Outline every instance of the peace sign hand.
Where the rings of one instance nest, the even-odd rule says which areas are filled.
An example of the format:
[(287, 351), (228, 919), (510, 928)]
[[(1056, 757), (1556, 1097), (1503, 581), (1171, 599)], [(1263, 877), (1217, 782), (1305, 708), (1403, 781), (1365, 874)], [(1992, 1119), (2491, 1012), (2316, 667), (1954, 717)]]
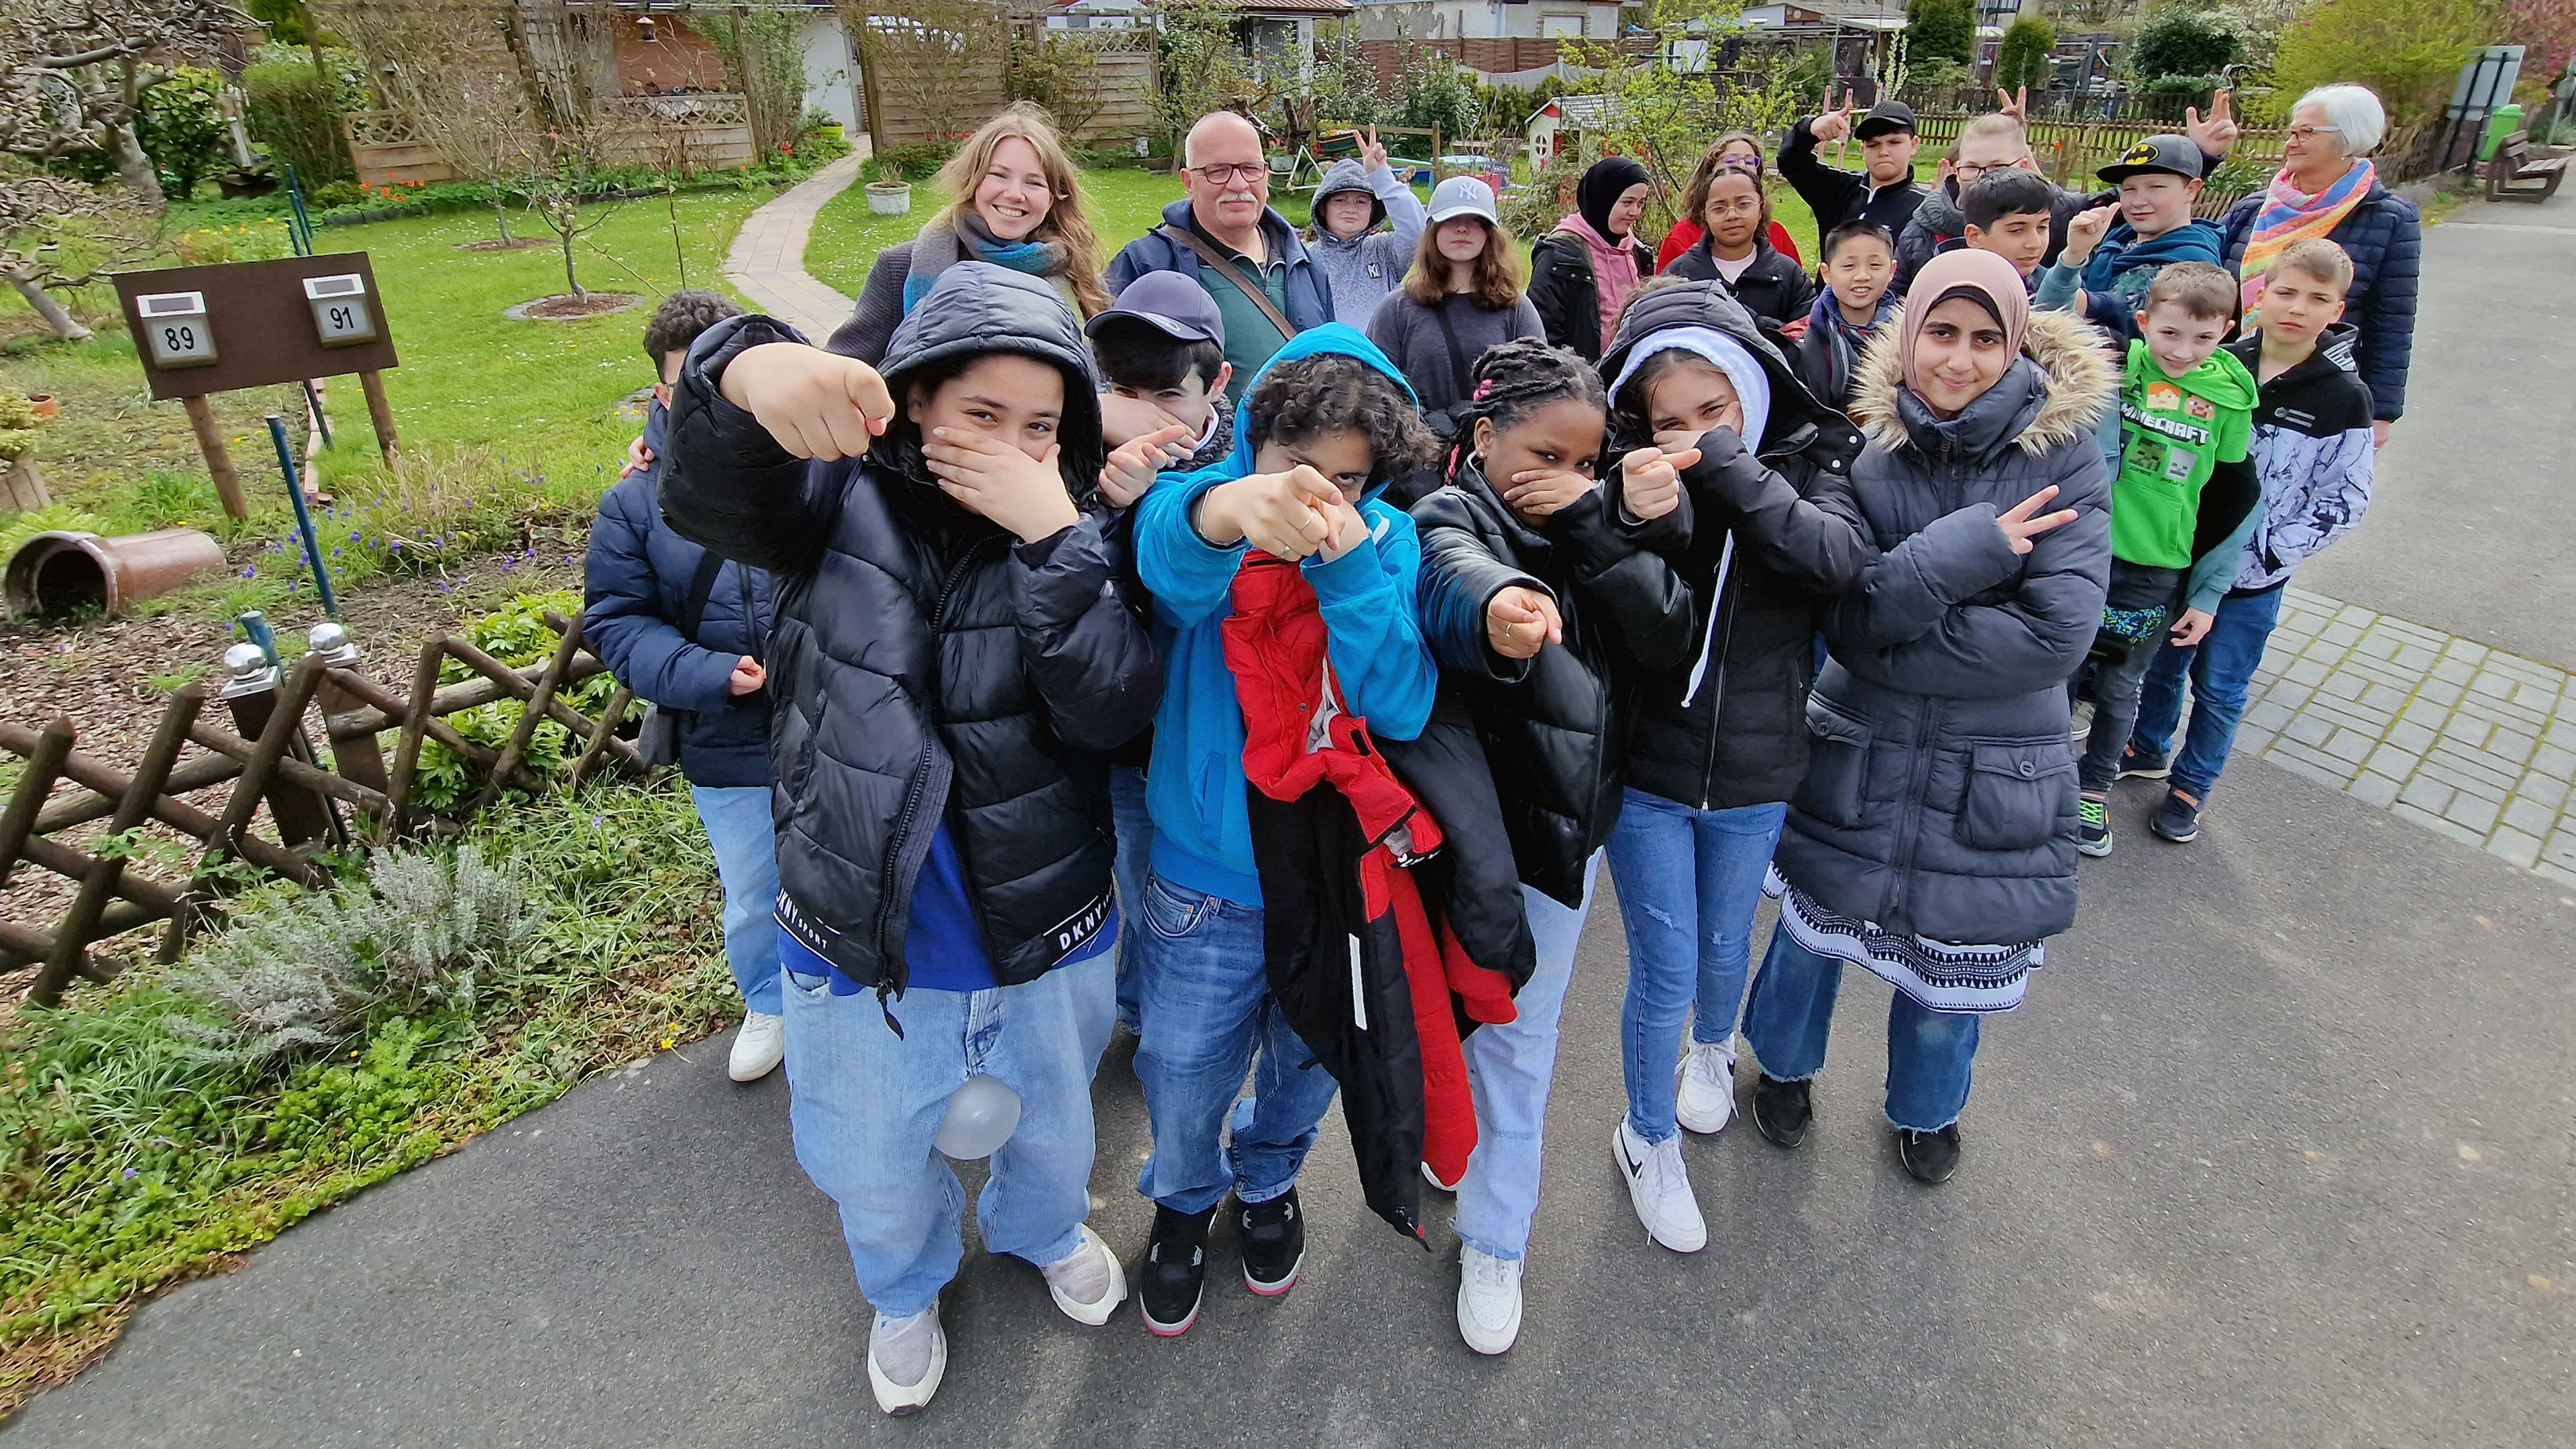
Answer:
[(2026, 84), (2019, 88), (2017, 94), (2008, 94), (1999, 85), (1996, 92), (1999, 105), (1998, 114), (2027, 119), (2028, 88)]
[(2028, 555), (2032, 550), (2036, 536), (2075, 521), (2079, 515), (2076, 510), (2070, 509), (2034, 516), (2037, 509), (2055, 496), (2059, 490), (2055, 485), (2049, 485), (1998, 517), (1997, 523), (2015, 555)]
[(1373, 174), (1388, 169), (1388, 154), (1386, 146), (1379, 141), (1376, 125), (1371, 124), (1366, 131), (1360, 145), (1359, 155), (1366, 173)]
[(2239, 136), (2241, 128), (2232, 115), (2232, 93), (2223, 88), (2214, 93), (2209, 114), (2204, 119), (2197, 107), (2187, 108), (2184, 133), (2204, 154), (2225, 156)]

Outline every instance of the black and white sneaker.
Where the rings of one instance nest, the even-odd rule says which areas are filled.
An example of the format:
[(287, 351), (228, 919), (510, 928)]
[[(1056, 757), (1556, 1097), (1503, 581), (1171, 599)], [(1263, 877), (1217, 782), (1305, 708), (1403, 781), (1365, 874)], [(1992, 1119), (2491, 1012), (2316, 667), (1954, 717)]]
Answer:
[(1900, 1158), (1906, 1171), (1915, 1178), (1929, 1184), (1943, 1183), (1954, 1173), (1960, 1153), (1960, 1136), (1957, 1124), (1953, 1123), (1936, 1132), (1923, 1132), (1901, 1128), (1896, 1130)]
[(1203, 1299), (1207, 1234), (1216, 1210), (1214, 1206), (1200, 1213), (1187, 1214), (1159, 1205), (1140, 1273), (1139, 1300), (1144, 1323), (1155, 1336), (1178, 1336), (1194, 1325)]
[(2122, 780), (2135, 778), (2164, 779), (2170, 775), (2170, 760), (2145, 754), (2132, 743), (2125, 746), (2116, 778)]
[(1296, 1282), (1302, 1266), (1305, 1230), (1296, 1190), (1292, 1187), (1281, 1197), (1257, 1204), (1239, 1204), (1238, 1231), (1245, 1287), (1257, 1295), (1269, 1297), (1286, 1293)]
[(2107, 823), (2107, 799), (2087, 794), (2079, 797), (2079, 830), (2076, 845), (2080, 853), (2088, 857), (2107, 857), (2113, 850), (2113, 835)]
[(2150, 822), (2150, 830), (2162, 839), (2174, 843), (2189, 843), (2198, 837), (2203, 804), (2181, 788), (2169, 788), (2165, 801)]

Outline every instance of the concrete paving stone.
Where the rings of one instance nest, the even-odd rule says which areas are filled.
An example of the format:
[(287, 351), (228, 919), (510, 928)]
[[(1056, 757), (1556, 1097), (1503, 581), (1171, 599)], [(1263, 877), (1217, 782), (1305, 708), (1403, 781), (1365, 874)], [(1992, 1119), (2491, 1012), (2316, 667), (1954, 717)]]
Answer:
[(2386, 809), (2396, 801), (2403, 787), (2402, 778), (2366, 770), (2346, 788), (2350, 794), (2377, 808)]
[(2431, 747), (2440, 734), (2437, 727), (2424, 725), (2410, 718), (2399, 720), (2391, 725), (2385, 736), (2387, 743), (2411, 754), (2420, 754)]
[(2318, 686), (2320, 695), (2347, 700), (2357, 700), (2372, 681), (2347, 667), (2338, 669)]
[(2257, 728), (2240, 727), (2233, 746), (2234, 751), (2250, 755), (2259, 755), (2270, 748), (2275, 739), (2273, 732)]
[(2375, 627), (2355, 644), (2352, 652), (2355, 658), (2379, 661), (2390, 660), (2406, 642), (2383, 628)]
[(2280, 703), (2294, 712), (2305, 705), (2315, 695), (2312, 684), (2294, 680), (2284, 679), (2264, 691), (2263, 698), (2268, 701)]
[(2570, 782), (2562, 778), (2553, 778), (2528, 772), (2517, 785), (2515, 795), (2553, 809), (2563, 809), (2570, 791)]
[(2495, 828), (2501, 810), (2498, 802), (2483, 799), (2463, 791), (2454, 796), (2450, 806), (2444, 813), (2446, 818), (2483, 836)]
[(2429, 814), (2438, 815), (2447, 808), (2456, 791), (2452, 785), (2438, 778), (2419, 773), (2407, 783), (2398, 798), (2399, 802), (2415, 807)]
[(2576, 869), (2563, 868), (2544, 861), (2531, 868), (2538, 874), (2561, 885), (2576, 886)]
[(2413, 697), (2418, 701), (2438, 704), (2446, 708), (2456, 705), (2465, 691), (2465, 685), (2434, 679), (2427, 679), (2416, 687)]
[(2240, 727), (2250, 726), (2276, 731), (2287, 725), (2295, 712), (2289, 707), (2271, 699), (2264, 699), (2250, 705), (2241, 720)]
[(2305, 712), (2292, 719), (2283, 731), (2291, 739), (2310, 746), (2321, 746), (2334, 734), (2335, 722), (2316, 712)]
[(2455, 636), (2445, 646), (2444, 653), (2446, 658), (2464, 660), (2473, 662), (2483, 660), (2491, 651), (2485, 646), (2468, 639)]
[(2407, 690), (2382, 683), (2374, 683), (2367, 688), (2356, 702), (2378, 713), (2393, 716), (2402, 710), (2409, 701), (2409, 694)]
[(2287, 770), (2337, 791), (2345, 790), (2353, 777), (2350, 769), (2333, 760), (2290, 742), (2276, 742), (2263, 757)]
[(2536, 733), (2546, 729), (2550, 721), (2546, 714), (2524, 708), (2502, 697), (2472, 693), (2459, 700), (2458, 709), (2462, 713), (2504, 725), (2519, 727), (2527, 732)]
[(2390, 809), (2392, 813), (2473, 848), (2483, 849), (2486, 839), (2485, 831), (2473, 831), (2446, 818), (2420, 809), (2401, 800)]
[(2471, 695), (2484, 695), (2499, 698), (2509, 698), (2515, 682), (2491, 669), (2483, 669), (2468, 682)]
[(2528, 763), (2532, 771), (2561, 778), (2576, 777), (2576, 750), (2570, 750), (2551, 744), (2542, 744), (2535, 749)]
[(2541, 858), (2545, 861), (2569, 868), (2576, 868), (2576, 836), (2562, 830), (2551, 837), (2542, 850)]
[(2365, 627), (2376, 621), (2380, 616), (2375, 611), (2357, 604), (2346, 604), (2336, 611), (2337, 622)]
[(2447, 682), (2465, 685), (2477, 674), (2477, 666), (2474, 661), (2450, 656), (2441, 656), (2429, 668), (2433, 678)]
[(2321, 718), (2337, 725), (2364, 728), (2375, 736), (2384, 733), (2395, 721), (2393, 716), (2370, 709), (2357, 703), (2322, 695), (2312, 699), (2298, 714), (2303, 718)]
[(2487, 739), (2491, 737), (2495, 727), (2492, 723), (2463, 713), (2454, 716), (2446, 722), (2441, 732), (2443, 742), (2455, 748), (2470, 750), (2482, 748)]
[(2347, 656), (2340, 664), (2339, 671), (2359, 679), (2368, 687), (2396, 689), (2403, 695), (2410, 695), (2423, 678), (2421, 671), (2406, 671), (2383, 661), (2365, 659), (2358, 656)]
[(2434, 755), (2427, 756), (2419, 767), (2418, 777), (2435, 779), (2463, 791), (2500, 803), (2511, 794), (2511, 784), (2483, 768), (2464, 763), (2460, 758), (2437, 751)]
[(2501, 818), (2506, 825), (2542, 838), (2550, 834), (2558, 818), (2558, 812), (2555, 807), (2518, 794), (2507, 800)]
[(2523, 682), (2516, 687), (2511, 702), (2520, 707), (2529, 708), (2544, 715), (2552, 713), (2558, 708), (2564, 686), (2554, 683)]
[(2337, 759), (2356, 764), (2369, 757), (2378, 745), (2377, 734), (2349, 727), (2336, 730), (2323, 746), (2324, 752)]
[(2519, 765), (2527, 761), (2535, 750), (2537, 742), (2532, 736), (2500, 727), (2492, 735), (2484, 748), (2486, 753), (2510, 760)]
[(2576, 719), (2561, 718), (2550, 725), (2543, 737), (2547, 745), (2576, 754)]
[(2392, 664), (2413, 674), (2420, 675), (2433, 668), (2439, 657), (2436, 647), (2422, 643), (2406, 642), (2391, 657)]
[(2418, 756), (2393, 744), (2383, 743), (2375, 747), (2366, 760), (2365, 769), (2402, 781), (2410, 777), (2421, 762)]
[(2486, 843), (2487, 852), (2527, 870), (2537, 864), (2542, 841), (2527, 833), (2508, 826), (2496, 830)]

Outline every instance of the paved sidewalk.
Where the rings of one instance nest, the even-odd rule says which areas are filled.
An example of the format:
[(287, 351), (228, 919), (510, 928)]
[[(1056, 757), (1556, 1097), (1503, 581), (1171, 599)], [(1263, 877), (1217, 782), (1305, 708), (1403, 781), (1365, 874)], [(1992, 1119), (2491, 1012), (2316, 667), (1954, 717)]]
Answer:
[(2576, 696), (2569, 672), (2294, 586), (2256, 679), (2234, 753), (2264, 759), (2564, 884), (2576, 884)]
[(795, 325), (818, 344), (852, 314), (853, 300), (805, 273), (801, 264), (814, 218), (826, 203), (856, 182), (869, 154), (863, 139), (858, 148), (754, 211), (741, 226), (723, 269), (724, 277), (761, 311)]

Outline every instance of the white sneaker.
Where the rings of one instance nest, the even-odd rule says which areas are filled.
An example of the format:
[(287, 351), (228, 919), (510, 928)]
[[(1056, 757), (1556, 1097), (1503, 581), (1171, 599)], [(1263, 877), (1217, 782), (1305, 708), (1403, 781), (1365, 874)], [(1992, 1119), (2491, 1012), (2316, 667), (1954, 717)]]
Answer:
[(1456, 1302), (1457, 1322), (1464, 1341), (1475, 1353), (1499, 1356), (1514, 1345), (1522, 1318), (1522, 1262), (1487, 1255), (1471, 1245), (1461, 1244), (1461, 1280)]
[(1718, 1134), (1736, 1115), (1733, 1043), (1704, 1043), (1693, 1040), (1680, 1065), (1675, 1113), (1680, 1126), (1696, 1134)]
[(783, 1015), (747, 1012), (734, 1038), (728, 1062), (728, 1075), (734, 1082), (750, 1082), (760, 1079), (778, 1067), (783, 1059)]
[(1080, 1229), (1081, 1241), (1071, 1253), (1054, 1263), (1040, 1266), (1055, 1304), (1068, 1318), (1091, 1327), (1105, 1324), (1128, 1292), (1123, 1268), (1104, 1241), (1086, 1224)]
[(944, 1332), (938, 1317), (938, 1305), (935, 1299), (930, 1308), (904, 1319), (891, 1319), (881, 1314), (876, 1317), (869, 1339), (867, 1362), (868, 1380), (880, 1409), (887, 1414), (901, 1416), (919, 1412), (932, 1400), (943, 1378), (947, 1353)]
[(1693, 1194), (1680, 1153), (1681, 1137), (1650, 1146), (1634, 1135), (1624, 1117), (1614, 1131), (1613, 1155), (1628, 1185), (1634, 1209), (1653, 1241), (1675, 1252), (1690, 1253), (1704, 1249), (1707, 1235), (1703, 1217)]

